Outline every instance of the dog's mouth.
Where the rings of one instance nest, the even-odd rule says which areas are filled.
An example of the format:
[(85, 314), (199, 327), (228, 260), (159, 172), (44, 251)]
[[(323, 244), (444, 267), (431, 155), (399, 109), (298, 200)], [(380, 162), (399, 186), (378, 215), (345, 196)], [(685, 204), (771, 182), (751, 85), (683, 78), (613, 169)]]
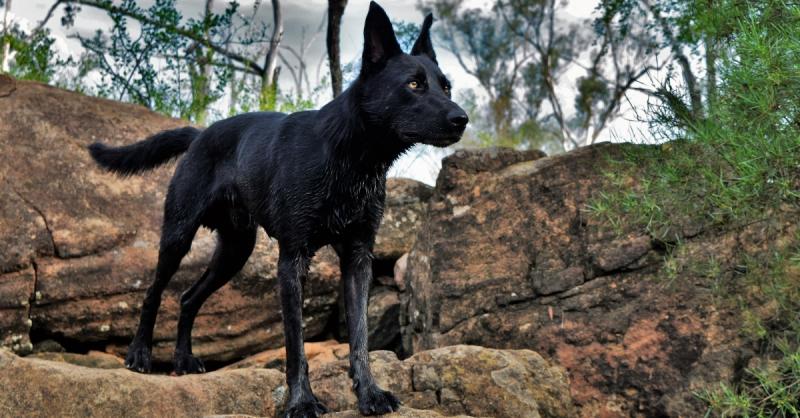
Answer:
[(404, 140), (408, 142), (421, 143), (438, 147), (445, 147), (454, 144), (460, 140), (463, 132), (458, 132), (460, 133), (449, 135), (421, 135), (417, 133), (404, 133), (402, 136)]

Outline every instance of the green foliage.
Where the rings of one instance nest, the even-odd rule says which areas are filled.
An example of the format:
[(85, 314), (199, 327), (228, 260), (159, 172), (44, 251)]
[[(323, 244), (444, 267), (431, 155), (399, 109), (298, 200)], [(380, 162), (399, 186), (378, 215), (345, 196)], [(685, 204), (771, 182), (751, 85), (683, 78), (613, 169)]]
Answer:
[[(230, 77), (230, 69), (224, 66), (211, 66), (215, 57), (211, 51), (175, 33), (183, 19), (173, 0), (157, 0), (151, 7), (144, 9), (133, 0), (125, 0), (115, 9), (108, 12), (113, 25), (108, 34), (98, 30), (92, 38), (79, 38), (87, 52), (83, 57), (82, 63), (101, 73), (102, 81), (96, 88), (99, 95), (141, 104), (164, 114), (204, 123), (208, 107), (221, 97)], [(207, 15), (203, 20), (187, 19), (186, 29), (198, 37), (217, 36), (229, 25), (237, 7), (236, 3), (231, 3), (224, 13)], [(131, 15), (142, 17), (139, 25), (131, 27)], [(70, 24), (74, 19), (74, 15), (64, 23)]]
[(718, 391), (700, 393), (699, 397), (710, 405), (710, 412), (705, 416), (738, 417), (800, 417), (800, 350), (784, 347), (783, 357), (773, 364), (763, 367), (748, 369), (743, 390), (723, 384)]
[[(719, 387), (701, 391), (696, 395), (709, 405), (707, 416), (736, 417), (800, 417), (800, 343), (800, 271), (800, 235), (794, 246), (774, 253), (765, 259), (750, 258), (741, 269), (746, 271), (740, 281), (744, 289), (730, 295), (742, 308), (744, 320), (743, 331), (745, 336), (761, 343), (766, 356), (746, 370), (742, 381), (731, 384), (722, 383)], [(771, 357), (768, 353), (777, 353)]]
[[(520, 147), (543, 146), (553, 152), (594, 143), (614, 119), (619, 117), (628, 92), (639, 79), (647, 74), (651, 67), (642, 64), (642, 56), (653, 48), (653, 42), (630, 30), (620, 31), (612, 24), (621, 18), (612, 11), (605, 20), (600, 20), (602, 30), (587, 30), (586, 25), (563, 19), (562, 9), (568, 2), (551, 0), (495, 0), (490, 10), (463, 7), (463, 2), (455, 0), (429, 0), (421, 2), (420, 9), (434, 11), (440, 23), (436, 30), (439, 40), (457, 59), (462, 68), (477, 80), (482, 90), (480, 106), (475, 106), (470, 114), (472, 121), (485, 121), (480, 128), (472, 124), (478, 144), (488, 143)], [(626, 4), (637, 0), (618, 0), (613, 3)], [(576, 105), (570, 110), (570, 102)]]
[[(645, 228), (654, 238), (677, 244), (686, 227), (708, 230), (736, 228), (798, 212), (800, 205), (800, 34), (800, 4), (779, 0), (757, 2), (713, 2), (721, 7), (698, 14), (699, 1), (666, 2), (681, 13), (672, 15), (682, 42), (701, 48), (712, 35), (720, 52), (713, 71), (720, 77), (713, 93), (707, 92), (701, 117), (683, 100), (682, 86), (663, 92), (676, 101), (651, 108), (649, 114), (654, 131), (661, 139), (672, 140), (661, 145), (631, 148), (623, 158), (613, 161), (607, 179), (615, 191), (597, 196), (587, 209), (616, 229), (631, 223)], [(797, 417), (800, 403), (800, 238), (796, 236), (793, 243), (767, 242), (763, 253), (747, 256), (732, 274), (733, 283), (719, 283), (723, 275), (717, 260), (700, 260), (691, 275), (707, 278), (720, 297), (718, 303), (733, 303), (743, 315), (742, 334), (760, 345), (762, 357), (778, 353), (774, 362), (750, 369), (743, 381), (698, 394), (709, 404), (708, 416)], [(664, 274), (672, 280), (679, 280), (684, 267), (676, 256), (667, 257)]]
[(684, 218), (691, 218), (709, 226), (749, 221), (761, 217), (770, 209), (786, 204), (797, 205), (800, 200), (800, 58), (796, 52), (800, 49), (800, 7), (774, 0), (761, 4), (748, 6), (729, 45), (732, 52), (720, 65), (721, 80), (718, 97), (708, 117), (688, 125), (681, 114), (656, 113), (656, 123), (667, 125), (663, 135), (675, 135), (674, 141), (655, 147), (635, 148), (621, 161), (615, 162), (615, 173), (636, 169), (642, 172), (635, 188), (601, 199), (615, 212), (637, 221), (646, 221), (649, 233), (660, 238), (669, 239), (668, 232)]
[(45, 83), (50, 82), (59, 67), (66, 65), (67, 61), (59, 59), (53, 48), (54, 41), (46, 31), (40, 31), (29, 37), (17, 29), (13, 29), (6, 36), (4, 41), (8, 43), (13, 57), (10, 63), (9, 70), (10, 74), (16, 78), (37, 81)]

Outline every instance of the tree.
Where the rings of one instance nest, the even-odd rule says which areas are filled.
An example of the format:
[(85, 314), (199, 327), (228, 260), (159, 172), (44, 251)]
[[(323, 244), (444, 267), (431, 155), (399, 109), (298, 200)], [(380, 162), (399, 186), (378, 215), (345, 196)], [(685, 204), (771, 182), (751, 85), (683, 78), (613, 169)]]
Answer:
[[(75, 34), (92, 56), (87, 58), (98, 64), (97, 68), (111, 80), (108, 84), (111, 90), (120, 90), (134, 101), (143, 102), (155, 108), (177, 106), (179, 115), (201, 121), (205, 120), (205, 112), (209, 104), (219, 96), (221, 89), (234, 73), (240, 73), (240, 81), (246, 77), (256, 77), (259, 86), (255, 91), (258, 107), (262, 109), (275, 109), (277, 96), (278, 54), (283, 32), (283, 22), (279, 0), (272, 0), (273, 23), (270, 31), (263, 25), (250, 25), (248, 20), (238, 14), (238, 2), (230, 1), (222, 14), (213, 13), (213, 1), (207, 1), (204, 16), (200, 19), (184, 19), (176, 9), (174, 0), (158, 0), (148, 9), (140, 8), (135, 1), (127, 0), (118, 5), (106, 0), (56, 0), (36, 29), (41, 29), (60, 6), (64, 6), (66, 16), (62, 23), (68, 26), (74, 21), (82, 6), (105, 10), (113, 20), (113, 27), (108, 38), (101, 31), (87, 40)], [(156, 44), (137, 42), (132, 39), (128, 30), (128, 19), (137, 22), (141, 25), (140, 41), (151, 40)], [(192, 93), (191, 104), (179, 103), (177, 92), (182, 84), (189, 85)], [(167, 72), (155, 70), (160, 59), (166, 62)], [(257, 1), (252, 12), (254, 17), (261, 3)]]
[[(744, 18), (742, 4), (725, 0), (664, 0), (656, 2), (652, 0), (603, 0), (598, 8), (601, 15), (596, 22), (597, 33), (622, 33), (637, 32), (652, 45), (647, 55), (640, 58), (644, 62), (662, 62), (658, 69), (666, 68), (666, 74), (648, 75), (654, 81), (648, 86), (639, 86), (635, 89), (651, 97), (652, 120), (657, 121), (654, 127), (667, 128), (664, 122), (671, 121), (671, 128), (682, 129), (702, 122), (717, 101), (718, 81), (717, 73), (719, 64), (730, 52), (725, 45), (737, 30), (737, 24)], [(651, 64), (648, 71), (655, 69)]]
[[(555, 141), (558, 148), (570, 148), (594, 142), (613, 119), (619, 116), (627, 95), (636, 82), (648, 71), (633, 64), (634, 58), (650, 46), (631, 36), (611, 36), (597, 37), (578, 23), (572, 23), (558, 19), (563, 4), (552, 0), (497, 0), (491, 10), (462, 9), (461, 2), (454, 0), (435, 0), (421, 7), (433, 9), (442, 22), (438, 32), (439, 38), (456, 57), (464, 70), (477, 79), (487, 99), (488, 118), (493, 142), (532, 147), (544, 141)], [(574, 81), (564, 74), (581, 70), (586, 74)], [(575, 110), (569, 112), (567, 104), (571, 95)], [(576, 93), (565, 93), (573, 88)]]
[(10, 23), (8, 16), (11, 6), (12, 0), (5, 0), (0, 0), (0, 7), (2, 7), (4, 1), (5, 1), (3, 16), (3, 27), (2, 38), (0, 38), (0, 72), (8, 72), (9, 68), (8, 65), (8, 61), (10, 53)]
[(328, 0), (328, 19), (326, 40), (327, 54), (328, 52), (333, 98), (341, 94), (343, 87), (343, 79), (340, 52), (340, 41), (341, 21), (348, 0)]

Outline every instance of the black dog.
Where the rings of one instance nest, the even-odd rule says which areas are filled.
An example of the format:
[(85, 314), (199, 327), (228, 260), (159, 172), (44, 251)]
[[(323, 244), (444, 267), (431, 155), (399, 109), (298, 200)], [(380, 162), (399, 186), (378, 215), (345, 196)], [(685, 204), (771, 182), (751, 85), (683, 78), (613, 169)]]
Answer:
[(190, 248), (193, 237), (201, 225), (218, 231), (218, 242), (213, 258), (203, 276), (182, 295), (174, 364), (177, 374), (204, 372), (203, 363), (192, 355), (190, 334), (196, 314), (206, 299), (241, 269), (253, 250), (258, 225), (280, 243), (278, 272), (287, 357), (286, 375), (290, 393), (286, 415), (292, 417), (315, 417), (327, 410), (311, 392), (303, 343), (302, 314), (302, 287), (310, 259), (320, 247), (331, 244), (340, 258), (350, 344), (350, 371), (361, 414), (385, 414), (399, 407), (396, 397), (376, 385), (368, 364), (366, 316), (369, 286), (372, 279), (372, 248), (384, 207), (386, 173), (393, 161), (416, 142), (444, 146), (458, 142), (468, 121), (466, 113), (450, 99), (450, 86), (437, 64), (430, 37), (431, 15), (427, 16), (410, 55), (402, 53), (384, 9), (372, 2), (366, 19), (362, 66), (358, 79), (342, 94), (319, 110), (286, 114), (270, 112), (244, 114), (215, 123), (202, 132), (190, 127), (162, 132), (134, 145), (111, 148), (97, 142), (88, 148), (100, 166), (126, 176), (158, 166), (186, 151), (174, 174), (166, 198), (159, 256), (154, 283), (147, 289), (138, 330), (127, 352), (126, 367), (141, 372), (149, 372), (153, 330), (162, 292)]

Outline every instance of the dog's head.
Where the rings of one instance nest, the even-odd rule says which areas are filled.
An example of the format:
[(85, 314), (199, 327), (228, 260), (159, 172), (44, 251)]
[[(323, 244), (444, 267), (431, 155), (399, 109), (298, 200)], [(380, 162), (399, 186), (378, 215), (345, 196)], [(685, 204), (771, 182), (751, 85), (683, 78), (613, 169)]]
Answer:
[(409, 54), (403, 53), (396, 39), (390, 20), (382, 8), (371, 1), (364, 29), (364, 47), (359, 81), (362, 85), (362, 110), (369, 122), (390, 129), (401, 140), (408, 143), (423, 143), (443, 147), (457, 142), (461, 137), (468, 122), (467, 113), (451, 100), (450, 83), (439, 68), (431, 41), (430, 29), (433, 19), (432, 14), (425, 17), (419, 36)]

